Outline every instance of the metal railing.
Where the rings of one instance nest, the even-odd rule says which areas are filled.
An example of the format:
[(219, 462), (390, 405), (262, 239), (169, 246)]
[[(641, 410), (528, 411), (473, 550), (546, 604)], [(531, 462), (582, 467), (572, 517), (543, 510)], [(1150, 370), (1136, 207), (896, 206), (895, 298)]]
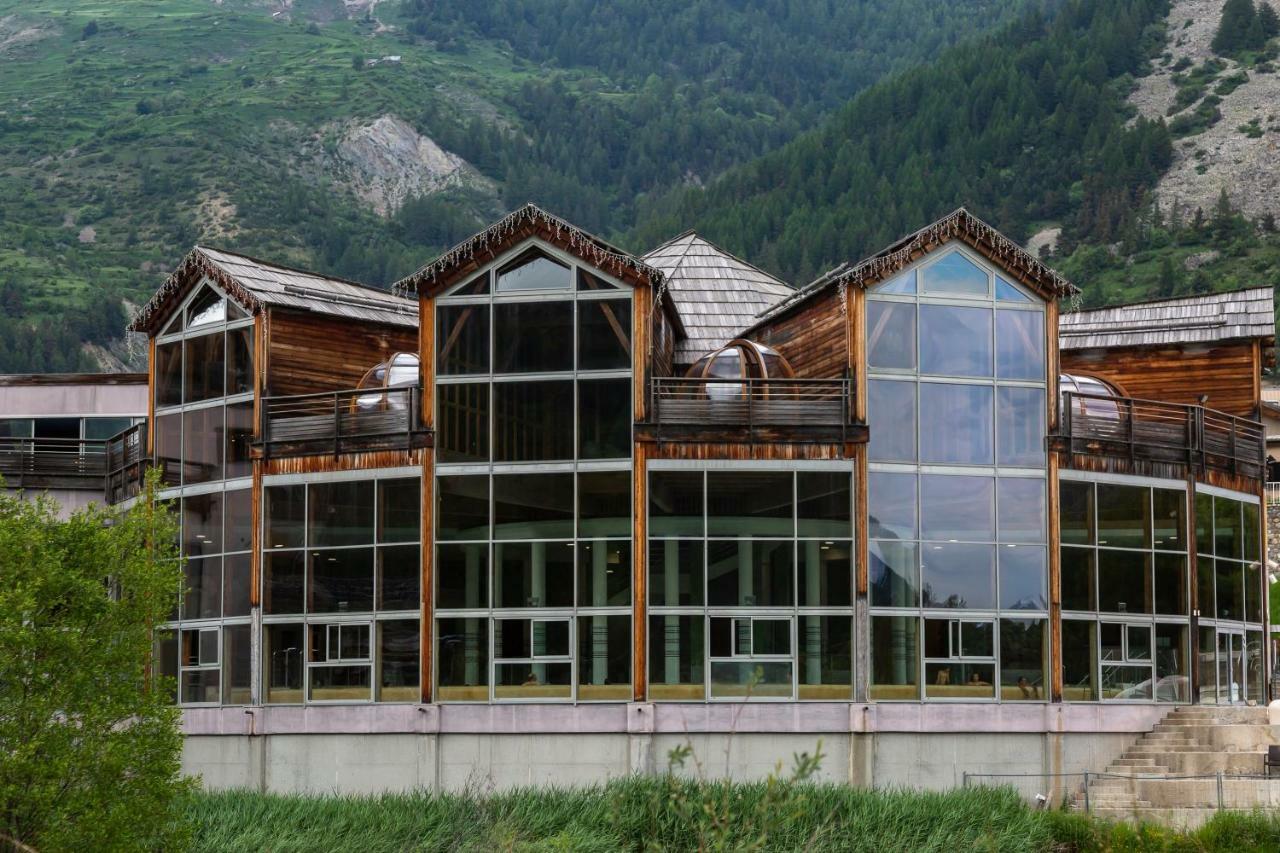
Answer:
[(413, 437), (425, 431), (420, 418), (421, 389), (415, 386), (378, 389), (346, 390), (289, 396), (266, 397), (262, 401), (261, 443), (267, 456), (295, 455), (331, 452), (335, 455), (358, 450), (410, 447)]
[(1062, 396), (1061, 437), (1067, 440), (1072, 453), (1111, 455), (1137, 460), (1183, 464), (1199, 469), (1213, 469), (1260, 479), (1264, 472), (1265, 436), (1262, 423), (1198, 406), (1076, 392), (1064, 392)]
[(84, 478), (101, 478), (106, 471), (105, 456), (106, 440), (61, 438), (6, 438), (0, 438), (0, 474), (12, 485), (51, 480), (74, 480)]
[(1280, 482), (1267, 482), (1265, 485), (1266, 505), (1280, 505)]
[[(1210, 806), (1220, 810), (1249, 810), (1265, 803), (1231, 807), (1225, 804), (1225, 783), (1232, 781), (1271, 782), (1280, 782), (1280, 776), (1274, 776), (1267, 773), (1230, 773), (1223, 771), (1193, 774), (1166, 773), (1156, 774), (1120, 774), (1102, 771), (1085, 771), (1069, 773), (978, 773), (965, 771), (962, 775), (962, 787), (969, 788), (971, 781), (981, 784), (982, 779), (1000, 780), (1033, 779), (1043, 780), (1076, 779), (1079, 783), (1071, 786), (1073, 790), (1069, 792), (1052, 781), (1041, 791), (1036, 791), (1037, 797), (1044, 796), (1049, 803), (1070, 796), (1088, 813), (1092, 810), (1090, 787), (1092, 783), (1106, 780), (1120, 780), (1132, 783), (1170, 781), (1197, 781), (1214, 780), (1216, 790), (1215, 803)], [(996, 782), (1000, 785), (1018, 785), (1007, 782)]]
[(147, 432), (147, 422), (143, 421), (127, 428), (106, 441), (105, 452), (105, 493), (108, 504), (118, 503), (140, 493), (145, 474), (153, 461), (146, 454)]
[(653, 379), (653, 416), (657, 424), (715, 427), (841, 426), (852, 424), (852, 384), (849, 379), (691, 378), (662, 377)]

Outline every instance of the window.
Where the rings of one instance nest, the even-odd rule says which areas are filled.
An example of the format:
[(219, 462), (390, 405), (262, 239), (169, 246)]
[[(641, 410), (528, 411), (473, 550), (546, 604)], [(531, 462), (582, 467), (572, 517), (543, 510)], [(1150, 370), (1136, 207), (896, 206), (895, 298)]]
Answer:
[(529, 248), (437, 300), (437, 318), (436, 565), (436, 697), (442, 701), (627, 701), (631, 699), (632, 493), (632, 306), (630, 290), (550, 249)]
[[(1239, 703), (1262, 697), (1262, 625), (1267, 579), (1260, 562), (1261, 548), (1260, 508), (1256, 498), (1197, 492), (1194, 505), (1197, 552), (1197, 600), (1201, 629), (1197, 653), (1201, 668), (1199, 701), (1213, 703)], [(1157, 520), (1157, 531), (1163, 526)]]
[(1061, 579), (1063, 618), (1063, 657), (1064, 699), (1068, 701), (1187, 701), (1189, 688), (1186, 640), (1190, 613), (1185, 529), (1187, 500), (1185, 490), (1117, 481), (1095, 482), (1065, 479), (1060, 482)]
[[(936, 700), (1047, 701), (1043, 654), (1048, 616), (1048, 498), (1046, 490), (1047, 346), (1044, 303), (997, 273), (988, 263), (957, 244), (925, 257), (916, 266), (871, 289), (867, 299), (868, 418), (870, 425), (868, 492), (869, 603), (871, 608), (871, 698), (879, 700)], [(979, 649), (973, 631), (990, 640)]]
[(780, 471), (751, 467), (706, 470), (674, 469), (651, 470), (649, 477), (649, 520), (650, 698), (655, 700), (752, 699), (850, 699), (852, 688), (853, 619), (852, 478), (847, 468)]
[(262, 581), (264, 699), (267, 703), (417, 701), (420, 697), (419, 672), (421, 551), (420, 546), (420, 480), (414, 477), (264, 485), (264, 545)]

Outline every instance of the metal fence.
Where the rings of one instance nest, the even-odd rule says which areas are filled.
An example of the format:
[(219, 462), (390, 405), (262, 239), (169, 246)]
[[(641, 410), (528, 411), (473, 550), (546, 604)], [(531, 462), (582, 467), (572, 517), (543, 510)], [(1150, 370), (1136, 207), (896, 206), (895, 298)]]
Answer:
[(963, 788), (984, 784), (981, 780), (1014, 780), (1033, 779), (1046, 781), (1064, 779), (1080, 780), (1069, 788), (1054, 782), (1047, 786), (1034, 785), (1035, 790), (1015, 781), (996, 781), (997, 786), (1011, 785), (1029, 799), (1035, 799), (1047, 807), (1057, 800), (1065, 802), (1068, 796), (1074, 798), (1086, 812), (1091, 812), (1090, 783), (1110, 779), (1134, 782), (1214, 780), (1216, 784), (1216, 808), (1223, 811), (1246, 810), (1255, 806), (1226, 807), (1224, 800), (1224, 784), (1228, 781), (1251, 781), (1280, 783), (1280, 775), (1227, 773), (1222, 771), (1197, 774), (1136, 774), (1130, 775), (1106, 772), (1084, 771), (1075, 773), (982, 773), (964, 772), (962, 776)]

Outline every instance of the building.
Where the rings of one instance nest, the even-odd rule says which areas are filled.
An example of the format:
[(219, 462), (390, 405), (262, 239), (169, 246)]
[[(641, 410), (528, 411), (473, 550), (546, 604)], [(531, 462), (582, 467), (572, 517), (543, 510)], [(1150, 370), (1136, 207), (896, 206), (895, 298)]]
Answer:
[(29, 495), (46, 492), (56, 500), (65, 515), (95, 500), (102, 502), (108, 466), (108, 439), (145, 418), (147, 413), (148, 383), (147, 374), (55, 374), (47, 375), (0, 375), (0, 475), (6, 488)]
[[(1102, 767), (1175, 704), (1262, 702), (1268, 673), (1258, 372), (1274, 343), (1270, 289), (1168, 304), (1167, 310), (1244, 311), (1239, 322), (1169, 331), (1160, 305), (1059, 314), (1076, 287), (963, 209), (797, 291), (691, 233), (635, 257), (531, 205), (433, 260), (388, 292), (197, 247), (133, 321), (152, 341), (150, 413), (134, 438), (164, 474), (182, 514), (187, 587), (158, 656), (185, 709), (186, 763), (210, 784), (319, 791), (587, 781), (664, 769), (668, 749), (689, 740), (711, 773), (759, 774), (823, 741), (825, 776), (860, 784), (955, 785), (969, 772), (1062, 773)], [(127, 498), (143, 464), (124, 474), (113, 498)]]

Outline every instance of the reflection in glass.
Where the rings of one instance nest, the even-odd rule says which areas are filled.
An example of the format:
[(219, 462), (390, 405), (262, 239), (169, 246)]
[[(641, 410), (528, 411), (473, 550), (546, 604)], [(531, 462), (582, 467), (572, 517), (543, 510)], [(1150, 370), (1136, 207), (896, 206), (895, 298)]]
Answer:
[(916, 305), (911, 302), (894, 302), (871, 299), (867, 301), (867, 364), (874, 369), (913, 369), (915, 365), (916, 346), (915, 323)]
[(572, 285), (572, 277), (569, 267), (547, 257), (536, 250), (531, 250), (497, 271), (497, 292), (512, 292), (555, 289), (570, 289)]
[(1002, 387), (998, 388), (997, 403), (997, 463), (1001, 465), (1018, 466), (1043, 466), (1045, 461), (1045, 395), (1042, 388)]
[(485, 618), (448, 618), (436, 620), (436, 640), (437, 698), (443, 701), (487, 701), (489, 697), (489, 620)]
[(847, 701), (851, 695), (853, 679), (853, 662), (852, 619), (848, 616), (831, 616), (801, 615), (798, 620), (798, 638), (797, 661), (799, 681), (799, 699), (807, 700)]
[(996, 605), (995, 586), (995, 551), (994, 546), (950, 543), (926, 543), (921, 546), (923, 607), (994, 609)]
[(607, 380), (582, 380), (578, 382), (579, 413), (578, 418), (579, 442), (578, 457), (582, 459), (629, 458), (631, 453), (631, 383), (629, 379), (611, 379)]
[(794, 546), (791, 541), (762, 541), (742, 539), (723, 541), (709, 541), (707, 545), (708, 605), (713, 606), (755, 606), (768, 607), (793, 606), (795, 600), (793, 586)]
[(1044, 620), (1024, 620), (1002, 619), (1000, 623), (1000, 661), (1001, 665), (1000, 684), (1000, 699), (1007, 701), (1042, 701), (1048, 699), (1049, 691), (1045, 678), (1045, 661), (1047, 657), (1047, 639)]
[(1151, 523), (1149, 497), (1149, 488), (1100, 483), (1097, 487), (1097, 515), (1098, 535), (1097, 544), (1117, 548), (1151, 548)]
[(494, 539), (542, 539), (573, 536), (574, 500), (574, 481), (572, 472), (563, 473), (513, 474), (495, 475), (493, 479), (494, 503)]
[(920, 342), (920, 373), (931, 375), (989, 377), (993, 375), (992, 309), (987, 308), (965, 307), (947, 305), (923, 304), (919, 306)]
[(436, 454), (439, 462), (487, 462), (489, 458), (489, 407), (490, 385), (486, 383), (437, 384)]
[(420, 651), (420, 626), (417, 620), (389, 620), (377, 622), (379, 653), (379, 693), (377, 698), (382, 701), (418, 701), (422, 695), (419, 686)]
[(485, 304), (473, 305), (442, 305), (437, 310), (438, 325), (436, 337), (438, 344), (436, 371), (440, 376), (489, 373), (489, 306)]
[(374, 541), (374, 482), (369, 480), (312, 483), (309, 487), (309, 545), (318, 547), (369, 544)]
[(1185, 491), (1153, 488), (1152, 492), (1153, 508), (1153, 544), (1156, 549), (1165, 550), (1182, 551), (1186, 549), (1185, 531), (1186, 527), (1185, 511), (1186, 499)]
[(991, 477), (980, 477), (922, 474), (920, 492), (922, 539), (989, 542), (995, 540), (995, 479)]
[(916, 539), (918, 530), (918, 510), (916, 488), (917, 478), (915, 474), (907, 473), (873, 471), (868, 473), (869, 536), (873, 538), (896, 539)]
[(1003, 609), (1022, 610), (1048, 610), (1047, 577), (1047, 555), (1045, 547), (1020, 545), (1016, 546), (1002, 545), (998, 550), (1000, 589), (1000, 605)]
[(624, 471), (582, 472), (577, 475), (578, 489), (578, 535), (584, 537), (600, 537), (604, 536), (631, 537), (631, 471)]
[(632, 699), (631, 676), (632, 645), (631, 616), (615, 614), (609, 615), (579, 616), (578, 621), (578, 699), (583, 701), (600, 700), (626, 701)]
[(1093, 484), (1085, 482), (1062, 480), (1059, 483), (1059, 511), (1060, 541), (1064, 544), (1078, 544), (1083, 545), (1094, 544)]
[(1159, 614), (1176, 615), (1187, 615), (1189, 611), (1186, 596), (1187, 583), (1186, 558), (1181, 555), (1157, 553), (1154, 557), (1154, 594), (1155, 612)]
[(1066, 610), (1092, 611), (1097, 609), (1096, 592), (1096, 578), (1094, 568), (1094, 549), (1063, 546), (1060, 551), (1061, 569), (1061, 585), (1062, 607)]
[(326, 613), (364, 612), (373, 610), (374, 583), (373, 548), (331, 549), (310, 552), (310, 574), (308, 578), (308, 613)]
[(1064, 619), (1062, 623), (1063, 697), (1065, 701), (1094, 701), (1098, 698), (1096, 678), (1097, 664), (1097, 622)]
[(998, 479), (998, 522), (999, 538), (1001, 542), (1044, 543), (1047, 539), (1047, 517), (1045, 480), (1037, 478), (1005, 478)]
[(802, 607), (851, 607), (853, 579), (853, 563), (851, 542), (845, 541), (808, 540), (798, 543), (799, 564), (797, 573), (798, 591), (797, 603)]
[(441, 609), (475, 609), (488, 607), (489, 545), (482, 543), (440, 544), (436, 547), (437, 560), (435, 570), (437, 581), (437, 607)]
[(629, 300), (595, 300), (578, 302), (579, 319), (578, 324), (578, 370), (625, 369), (631, 367), (631, 304)]
[(704, 545), (702, 541), (667, 539), (650, 539), (648, 555), (649, 581), (649, 603), (651, 607), (700, 606), (703, 602), (704, 568)]
[(1214, 496), (1214, 555), (1221, 558), (1241, 559), (1243, 555), (1243, 541), (1241, 521), (1241, 502)]
[(710, 471), (707, 475), (708, 536), (756, 537), (765, 536), (793, 536), (794, 495), (792, 473), (778, 471)]
[(996, 374), (1001, 379), (1024, 380), (1043, 382), (1045, 378), (1045, 346), (1044, 315), (1038, 311), (1012, 310), (996, 310), (997, 366)]
[(377, 609), (382, 610), (415, 610), (419, 608), (420, 602), (421, 558), (419, 546), (414, 545), (379, 548), (377, 552), (377, 576), (378, 594)]
[(920, 271), (923, 292), (934, 294), (961, 295), (970, 296), (988, 296), (990, 289), (988, 273), (959, 251), (953, 251), (936, 262), (923, 267)]
[(993, 431), (993, 390), (990, 386), (931, 383), (921, 383), (920, 388), (920, 456), (923, 463), (956, 464), (992, 464), (994, 460), (992, 441)]
[(220, 331), (216, 333), (185, 339), (185, 383), (184, 402), (195, 402), (223, 396), (225, 388), (225, 347), (224, 334)]
[(916, 457), (916, 383), (911, 381), (899, 381), (884, 379), (870, 379), (868, 383), (868, 419), (870, 436), (868, 449), (869, 459), (876, 461), (914, 461)]
[(700, 472), (656, 471), (649, 474), (649, 525), (651, 536), (702, 536), (704, 532), (704, 504), (705, 500), (704, 475)]
[(629, 606), (631, 602), (631, 581), (632, 569), (630, 540), (598, 540), (578, 542), (578, 606), (585, 607)]
[(869, 544), (870, 559), (869, 578), (871, 605), (878, 607), (916, 607), (920, 605), (919, 591), (918, 544), (908, 542), (884, 541), (872, 540)]
[(797, 536), (802, 537), (848, 537), (851, 533), (851, 481), (848, 473), (839, 471), (821, 472), (796, 472), (797, 504)]
[(497, 608), (572, 607), (574, 599), (574, 546), (572, 542), (504, 542), (493, 545), (494, 575), (494, 603)]

